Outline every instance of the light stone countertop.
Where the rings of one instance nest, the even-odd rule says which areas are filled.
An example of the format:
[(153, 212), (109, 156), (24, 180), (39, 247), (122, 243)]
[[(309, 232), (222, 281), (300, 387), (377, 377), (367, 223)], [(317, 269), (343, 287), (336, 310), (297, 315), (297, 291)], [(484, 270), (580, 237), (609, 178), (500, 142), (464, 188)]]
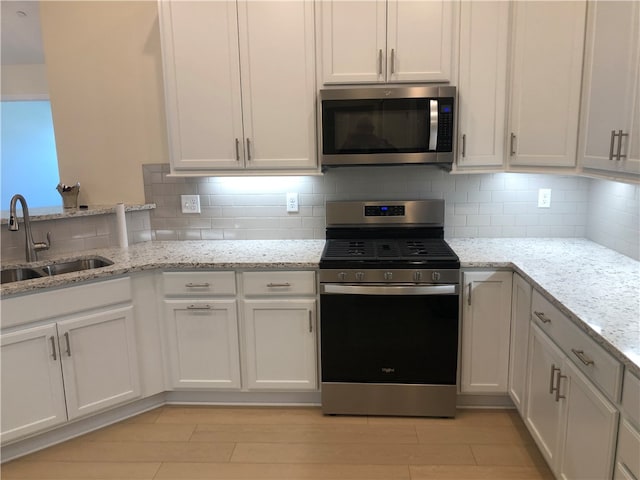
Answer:
[[(456, 238), (446, 240), (460, 258), (462, 268), (509, 268), (515, 270), (580, 327), (636, 374), (640, 377), (640, 262), (585, 239), (554, 239)], [(112, 248), (81, 252), (78, 256), (100, 256), (114, 261), (113, 265), (98, 269), (0, 285), (0, 295), (4, 297), (26, 293), (33, 293), (46, 288), (61, 287), (85, 281), (146, 270), (167, 269), (316, 269), (324, 246), (324, 240), (231, 240), (227, 241), (204, 241), (148, 242), (131, 245), (127, 250)], [(73, 256), (67, 256), (54, 259), (61, 262)], [(44, 260), (33, 265), (52, 262)]]

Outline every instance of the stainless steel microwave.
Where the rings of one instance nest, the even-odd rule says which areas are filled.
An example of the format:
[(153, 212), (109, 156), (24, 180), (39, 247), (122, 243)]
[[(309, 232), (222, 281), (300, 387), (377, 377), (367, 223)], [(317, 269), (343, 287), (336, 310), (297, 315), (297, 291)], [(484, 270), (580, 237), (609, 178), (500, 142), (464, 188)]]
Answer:
[(404, 86), (386, 87), (365, 87), (321, 90), (319, 96), (319, 154), (323, 167), (346, 165), (423, 164), (452, 165), (454, 157), (453, 151), (456, 127), (455, 114), (456, 88), (452, 86)]

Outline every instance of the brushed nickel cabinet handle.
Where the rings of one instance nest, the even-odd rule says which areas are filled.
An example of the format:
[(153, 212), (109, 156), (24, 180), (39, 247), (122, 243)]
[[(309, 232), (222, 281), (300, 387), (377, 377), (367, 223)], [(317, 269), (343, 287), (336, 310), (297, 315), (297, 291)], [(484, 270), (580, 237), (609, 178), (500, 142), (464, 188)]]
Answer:
[(463, 134), (462, 137), (462, 157), (465, 158), (466, 156), (466, 134)]
[(550, 380), (549, 393), (553, 394), (555, 390), (554, 385), (555, 381), (554, 383), (555, 371), (560, 372), (560, 368), (557, 368), (554, 363), (551, 366)]
[(615, 141), (617, 135), (614, 129), (611, 132), (610, 149), (609, 156), (609, 160), (613, 160), (614, 155), (614, 151)]
[(618, 136), (618, 146), (617, 151), (616, 160), (619, 161), (622, 159), (627, 157), (627, 154), (623, 155), (621, 154), (623, 137), (627, 137), (629, 133), (623, 133), (623, 131), (619, 129)]
[(571, 350), (574, 355), (586, 366), (594, 365), (595, 364), (594, 360), (593, 360), (586, 356), (583, 350), (577, 350), (572, 348)]
[(562, 378), (566, 379), (567, 377), (566, 375), (562, 375), (559, 369), (558, 368), (559, 372), (557, 376), (555, 390), (555, 402), (559, 402), (560, 399), (564, 399), (567, 397), (565, 396), (560, 394), (560, 385)]
[(469, 306), (471, 306), (472, 288), (472, 283), (469, 283), (468, 286), (468, 293), (467, 302)]
[(50, 341), (52, 349), (52, 357), (54, 361), (58, 359), (57, 358), (55, 340), (54, 336), (50, 336)]
[(515, 146), (516, 136), (512, 131), (510, 138), (510, 156), (514, 156), (516, 154), (514, 144)]
[(238, 161), (239, 163), (240, 159), (239, 144), (240, 142), (238, 138), (235, 139), (235, 143), (236, 161)]
[(64, 335), (67, 347), (67, 351), (66, 352), (69, 358), (70, 356), (71, 358), (71, 352), (70, 341), (69, 332), (65, 332)]
[(284, 282), (286, 283), (269, 283), (268, 282), (267, 287), (271, 288), (282, 287), (289, 287), (292, 285), (288, 282)]
[(185, 287), (190, 288), (205, 288), (210, 286), (211, 285), (207, 282), (201, 283), (194, 283), (190, 282), (186, 284), (185, 283)]
[(246, 139), (247, 153), (247, 160), (250, 161), (252, 160), (251, 151), (251, 146), (250, 139), (248, 138)]
[(210, 310), (211, 308), (212, 307), (208, 304), (202, 305), (198, 305), (192, 304), (185, 307), (189, 310)]
[(382, 49), (380, 49), (378, 55), (378, 74), (381, 75), (383, 74), (383, 64)]
[(390, 64), (391, 62), (390, 68), (390, 72), (392, 75), (395, 74), (395, 49), (392, 48), (391, 51), (391, 55)]
[(551, 319), (545, 316), (544, 312), (534, 311), (534, 314), (539, 318), (542, 323), (551, 323)]
[(309, 332), (312, 333), (313, 331), (312, 315), (312, 311), (310, 309), (308, 313), (309, 323)]

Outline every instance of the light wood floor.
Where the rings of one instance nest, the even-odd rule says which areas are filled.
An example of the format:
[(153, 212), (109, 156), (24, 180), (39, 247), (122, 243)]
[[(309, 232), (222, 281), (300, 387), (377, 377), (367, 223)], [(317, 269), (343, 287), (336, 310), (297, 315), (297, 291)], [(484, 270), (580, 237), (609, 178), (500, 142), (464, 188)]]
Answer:
[(319, 408), (188, 407), (166, 406), (2, 465), (1, 476), (4, 480), (23, 478), (43, 480), (56, 479), (189, 479), (300, 480), (491, 479), (549, 479), (553, 478), (517, 413), (505, 410), (459, 410), (456, 419), (322, 416)]

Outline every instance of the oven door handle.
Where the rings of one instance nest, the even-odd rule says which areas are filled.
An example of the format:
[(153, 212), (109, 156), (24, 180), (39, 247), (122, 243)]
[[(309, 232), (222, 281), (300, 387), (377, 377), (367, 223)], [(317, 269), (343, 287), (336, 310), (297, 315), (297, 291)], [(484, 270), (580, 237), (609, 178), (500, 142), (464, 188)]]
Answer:
[(432, 285), (415, 286), (413, 285), (396, 285), (392, 286), (364, 285), (326, 284), (321, 284), (321, 294), (341, 294), (364, 295), (451, 295), (459, 293), (459, 284)]

